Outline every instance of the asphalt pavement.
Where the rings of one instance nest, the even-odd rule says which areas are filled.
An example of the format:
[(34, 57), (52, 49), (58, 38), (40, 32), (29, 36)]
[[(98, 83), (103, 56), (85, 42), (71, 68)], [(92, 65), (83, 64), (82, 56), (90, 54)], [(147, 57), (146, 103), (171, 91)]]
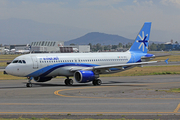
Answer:
[(65, 117), (74, 116), (75, 119), (77, 115), (78, 116), (91, 116), (105, 118), (103, 117), (113, 116), (116, 118), (134, 116), (138, 116), (142, 119), (142, 116), (157, 116), (161, 117), (166, 116), (167, 118), (171, 116), (179, 118), (180, 112), (180, 93), (171, 93), (165, 91), (174, 88), (179, 88), (180, 83), (179, 79), (180, 75), (159, 75), (155, 76), (143, 76), (121, 77), (102, 77), (103, 84), (100, 86), (94, 86), (90, 83), (80, 84), (76, 83), (72, 86), (64, 86), (64, 79), (54, 79), (46, 83), (39, 83), (33, 82), (33, 88), (26, 88), (25, 83), (26, 85), (27, 80), (0, 80), (0, 117), (6, 115), (27, 115), (31, 116), (35, 115), (40, 116), (50, 115)]

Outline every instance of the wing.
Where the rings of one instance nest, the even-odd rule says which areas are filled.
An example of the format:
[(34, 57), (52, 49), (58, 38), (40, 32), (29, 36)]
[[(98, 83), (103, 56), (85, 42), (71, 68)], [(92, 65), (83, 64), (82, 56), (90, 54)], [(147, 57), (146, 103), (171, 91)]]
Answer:
[(125, 69), (133, 67), (140, 66), (146, 64), (157, 63), (157, 61), (151, 61), (149, 62), (143, 62), (133, 63), (121, 64), (107, 65), (98, 66), (90, 67), (86, 67), (82, 69), (78, 68), (73, 68), (69, 71), (74, 72), (80, 70), (89, 70), (93, 71), (97, 73), (102, 73), (106, 72), (104, 73), (108, 72), (107, 73), (114, 70), (122, 70), (123, 71)]

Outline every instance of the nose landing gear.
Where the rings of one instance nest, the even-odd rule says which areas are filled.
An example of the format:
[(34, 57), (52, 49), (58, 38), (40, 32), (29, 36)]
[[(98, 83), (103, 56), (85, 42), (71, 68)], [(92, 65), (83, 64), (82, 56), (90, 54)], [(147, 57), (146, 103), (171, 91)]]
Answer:
[(32, 82), (31, 84), (32, 77), (28, 77), (28, 84), (27, 82), (26, 87), (32, 87)]

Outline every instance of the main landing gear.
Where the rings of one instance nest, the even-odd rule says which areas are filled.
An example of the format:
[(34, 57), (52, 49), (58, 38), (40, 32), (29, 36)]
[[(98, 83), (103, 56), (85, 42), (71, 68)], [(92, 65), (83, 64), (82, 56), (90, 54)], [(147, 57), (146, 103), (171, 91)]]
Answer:
[[(66, 86), (72, 86), (73, 84), (73, 80), (71, 78), (70, 80), (68, 76), (67, 79), (66, 78), (64, 82)], [(102, 82), (100, 79), (96, 79), (92, 81), (92, 84), (95, 86), (99, 86), (103, 83)]]
[(92, 83), (95, 87), (96, 85), (99, 86), (103, 83), (102, 82), (100, 79), (96, 79), (92, 81)]
[(28, 77), (28, 84), (27, 82), (26, 87), (32, 87), (32, 83), (31, 82), (32, 78), (30, 77)]
[(68, 76), (67, 79), (65, 79), (64, 83), (66, 84), (64, 85), (71, 86), (73, 85), (73, 80), (71, 78), (70, 80)]

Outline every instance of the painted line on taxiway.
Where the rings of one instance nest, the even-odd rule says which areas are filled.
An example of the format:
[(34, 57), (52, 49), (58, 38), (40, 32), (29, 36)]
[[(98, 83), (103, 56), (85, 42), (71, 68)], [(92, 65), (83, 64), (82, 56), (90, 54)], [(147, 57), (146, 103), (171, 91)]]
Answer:
[(174, 111), (176, 114), (180, 108), (180, 103), (179, 103)]
[(97, 97), (83, 96), (72, 96), (68, 95), (60, 94), (60, 92), (67, 91), (72, 91), (76, 90), (89, 89), (101, 88), (108, 87), (116, 87), (114, 86), (99, 86), (97, 87), (86, 87), (78, 88), (64, 89), (55, 91), (54, 94), (58, 96), (65, 97), (81, 98), (89, 98), (104, 99), (180, 99), (180, 98), (124, 98), (110, 97)]

